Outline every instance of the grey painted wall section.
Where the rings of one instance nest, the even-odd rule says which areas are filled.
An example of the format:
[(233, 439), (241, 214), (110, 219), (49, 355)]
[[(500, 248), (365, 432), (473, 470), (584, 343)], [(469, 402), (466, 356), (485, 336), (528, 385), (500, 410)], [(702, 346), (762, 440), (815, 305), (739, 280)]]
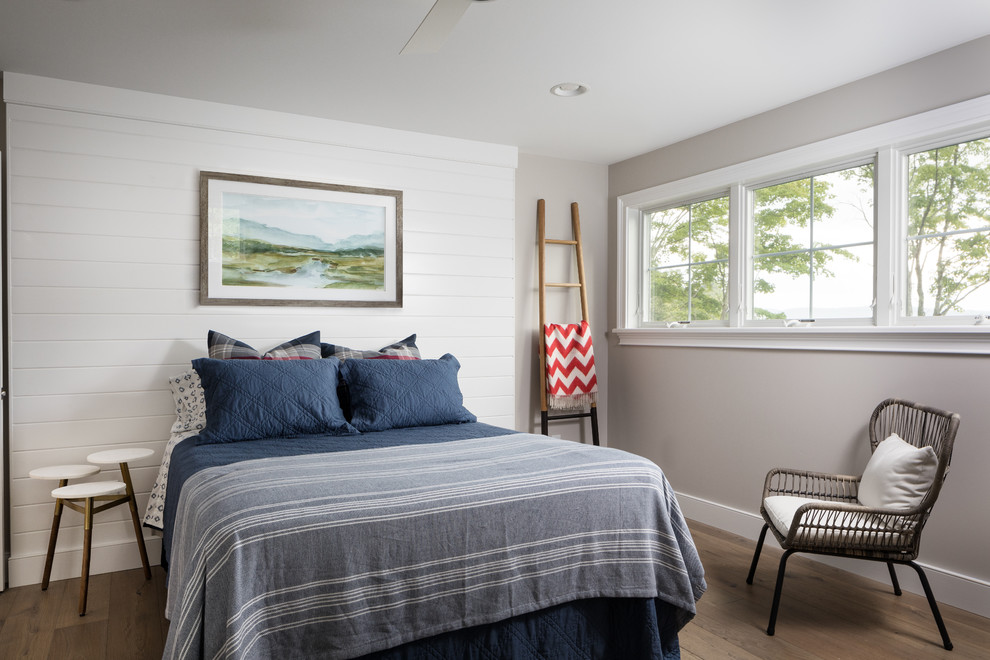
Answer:
[[(608, 392), (608, 348), (606, 335), (608, 299), (607, 278), (609, 253), (605, 239), (607, 235), (607, 166), (520, 154), (516, 174), (516, 226), (515, 243), (516, 265), (516, 429), (540, 433), (539, 333), (537, 242), (537, 199), (546, 199), (547, 238), (571, 238), (570, 203), (579, 202), (583, 251), (593, 338), (600, 392)], [(553, 322), (576, 322), (582, 317), (578, 293), (562, 290), (547, 290), (547, 320)], [(547, 281), (578, 281), (572, 249), (559, 246), (548, 246)], [(550, 434), (591, 443), (590, 421), (566, 421), (552, 422)], [(599, 424), (602, 443), (606, 444), (608, 412), (605, 397), (600, 394)]]
[[(912, 399), (961, 413), (962, 421), (950, 475), (924, 535), (920, 560), (934, 569), (930, 574), (938, 599), (990, 616), (990, 566), (985, 549), (990, 547), (990, 479), (986, 479), (990, 462), (990, 357), (766, 350), (619, 347), (613, 343), (609, 352), (610, 445), (647, 456), (661, 465), (679, 493), (688, 515), (754, 538), (759, 531), (758, 508), (764, 476), (771, 467), (784, 466), (859, 474), (869, 457), (865, 427), (874, 405), (890, 396)], [(609, 167), (610, 243), (614, 245), (616, 196), (990, 93), (990, 38), (984, 38)], [(611, 250), (609, 318), (614, 327), (616, 265)], [(844, 562), (841, 566), (885, 578), (863, 562)], [(767, 561), (757, 578), (772, 582), (774, 570)], [(919, 590), (916, 578), (904, 578), (905, 588)], [(740, 566), (740, 581), (748, 567)]]
[(609, 171), (609, 192), (613, 197), (788, 149), (981, 96), (990, 92), (990, 40), (988, 36), (776, 109), (610, 166)]

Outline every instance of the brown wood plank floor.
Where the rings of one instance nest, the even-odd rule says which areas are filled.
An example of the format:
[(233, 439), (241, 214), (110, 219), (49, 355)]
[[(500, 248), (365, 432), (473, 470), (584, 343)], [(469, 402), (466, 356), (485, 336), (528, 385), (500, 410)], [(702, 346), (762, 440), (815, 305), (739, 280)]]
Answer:
[[(699, 523), (689, 523), (706, 569), (709, 590), (699, 603), (698, 615), (679, 635), (684, 660), (757, 659), (806, 659), (943, 658), (947, 660), (990, 659), (990, 620), (956, 608), (939, 605), (955, 649), (945, 652), (925, 598), (905, 592), (900, 598), (893, 595), (889, 584), (872, 581), (797, 555), (790, 559), (775, 637), (764, 635), (780, 551), (771, 540), (767, 540), (753, 586), (744, 584), (754, 546), (753, 542)], [(0, 658), (123, 660), (161, 657), (169, 623), (164, 618), (165, 576), (161, 567), (152, 567), (153, 580), (144, 580), (141, 568), (91, 577), (87, 615), (77, 616), (79, 579), (53, 582), (46, 593), (37, 584), (0, 592)], [(917, 579), (913, 572), (898, 570), (903, 585)]]
[(138, 569), (90, 576), (87, 611), (81, 618), (78, 614), (79, 579), (53, 581), (44, 593), (39, 585), (31, 585), (7, 590), (0, 594), (0, 659), (27, 658), (41, 660), (137, 660), (161, 658), (168, 626), (164, 616), (166, 585), (165, 573), (160, 566), (152, 566), (152, 580), (145, 580), (142, 569)]
[[(745, 580), (756, 542), (692, 521), (688, 521), (705, 569), (709, 590), (698, 603), (698, 616), (680, 632), (681, 656), (686, 660), (726, 658), (743, 659), (912, 659), (941, 658), (953, 660), (990, 658), (990, 619), (939, 603), (939, 608), (955, 649), (943, 650), (939, 633), (925, 597), (906, 592), (899, 598), (893, 594), (891, 584), (873, 581), (795, 554), (789, 559), (774, 637), (765, 634), (781, 550), (768, 534), (752, 587)], [(919, 586), (917, 574), (908, 567), (896, 568), (902, 586)]]

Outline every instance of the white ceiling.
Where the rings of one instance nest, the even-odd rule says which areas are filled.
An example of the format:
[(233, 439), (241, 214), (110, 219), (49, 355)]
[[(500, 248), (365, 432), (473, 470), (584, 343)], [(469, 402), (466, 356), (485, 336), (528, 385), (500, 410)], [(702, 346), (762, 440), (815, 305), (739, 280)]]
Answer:
[[(517, 146), (524, 152), (603, 164), (616, 162), (950, 47), (990, 33), (990, 2), (983, 0), (498, 0), (472, 4), (438, 54), (398, 54), (433, 4), (433, 0), (0, 0), (0, 70), (24, 73)], [(549, 88), (559, 82), (582, 82), (590, 93), (573, 99), (550, 96)]]

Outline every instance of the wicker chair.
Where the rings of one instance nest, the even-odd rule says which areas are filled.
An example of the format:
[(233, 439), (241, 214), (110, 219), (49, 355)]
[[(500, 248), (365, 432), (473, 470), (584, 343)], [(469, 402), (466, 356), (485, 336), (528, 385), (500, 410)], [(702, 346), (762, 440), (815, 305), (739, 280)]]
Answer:
[[(861, 477), (778, 469), (771, 470), (766, 477), (761, 512), (766, 522), (760, 534), (746, 582), (751, 585), (768, 528), (774, 535), (784, 551), (780, 560), (767, 634), (774, 634), (787, 558), (797, 552), (802, 552), (886, 562), (895, 595), (902, 594), (893, 564), (906, 564), (917, 572), (942, 638), (944, 649), (952, 650), (952, 645), (924, 571), (914, 560), (918, 555), (922, 531), (940, 491), (947, 472), (959, 423), (958, 414), (897, 399), (887, 399), (874, 410), (869, 425), (871, 452), (876, 450), (879, 443), (893, 433), (916, 447), (932, 446), (937, 457), (936, 478), (919, 504), (907, 510), (869, 508), (861, 504), (857, 497)], [(787, 495), (817, 500), (798, 506), (785, 536), (774, 524), (765, 504), (766, 498), (775, 495)]]

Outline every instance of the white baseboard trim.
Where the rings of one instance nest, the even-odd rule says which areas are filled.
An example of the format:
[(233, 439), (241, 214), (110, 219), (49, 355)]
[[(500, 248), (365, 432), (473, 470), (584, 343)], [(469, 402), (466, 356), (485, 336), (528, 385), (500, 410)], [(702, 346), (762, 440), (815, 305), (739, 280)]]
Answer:
[[(966, 610), (984, 617), (990, 617), (990, 583), (919, 561), (926, 573), (935, 596), (939, 602)], [(682, 493), (677, 493), (678, 502), (685, 517), (750, 539), (755, 543), (762, 528), (763, 520), (760, 515), (720, 504)], [(890, 583), (885, 565), (878, 562), (859, 561), (799, 553), (802, 556), (884, 583)], [(897, 573), (902, 590), (925, 596), (914, 570), (900, 568)], [(776, 563), (769, 569), (762, 560), (758, 571), (771, 570), (776, 573)], [(740, 568), (740, 580), (744, 580), (749, 567), (748, 563)], [(772, 536), (768, 535), (767, 543), (776, 544)]]
[[(102, 545), (94, 543), (91, 549), (90, 576), (141, 567), (140, 554), (133, 540), (127, 543), (113, 543)], [(45, 554), (9, 557), (7, 567), (8, 585), (10, 588), (41, 583), (46, 558)], [(56, 550), (51, 577), (52, 581), (80, 577), (82, 554), (81, 548)], [(161, 537), (146, 537), (145, 543), (150, 565), (154, 566), (160, 564), (161, 548)]]

